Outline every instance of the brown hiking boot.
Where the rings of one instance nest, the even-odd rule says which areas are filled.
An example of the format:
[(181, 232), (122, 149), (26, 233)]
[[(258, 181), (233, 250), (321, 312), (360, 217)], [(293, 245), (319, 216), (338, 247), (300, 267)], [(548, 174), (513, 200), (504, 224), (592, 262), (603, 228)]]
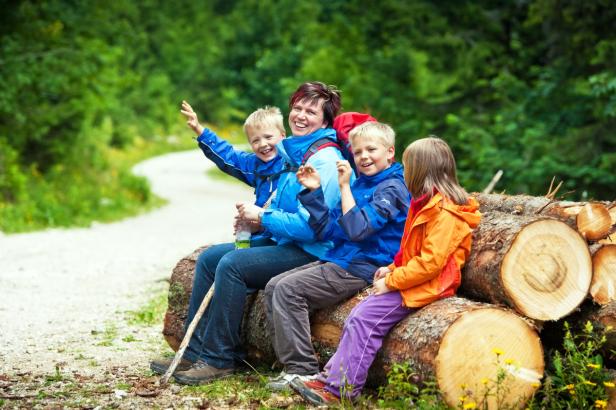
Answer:
[[(167, 370), (171, 364), (174, 358), (161, 358), (159, 359), (155, 359), (150, 362), (150, 367), (151, 371), (160, 375), (163, 375)], [(182, 358), (178, 364), (174, 373), (187, 370), (194, 364), (194, 363)]]
[(181, 384), (195, 385), (204, 384), (219, 379), (231, 376), (234, 372), (234, 368), (226, 368), (220, 369), (209, 365), (200, 359), (188, 370), (180, 372), (176, 372), (174, 375), (176, 381)]

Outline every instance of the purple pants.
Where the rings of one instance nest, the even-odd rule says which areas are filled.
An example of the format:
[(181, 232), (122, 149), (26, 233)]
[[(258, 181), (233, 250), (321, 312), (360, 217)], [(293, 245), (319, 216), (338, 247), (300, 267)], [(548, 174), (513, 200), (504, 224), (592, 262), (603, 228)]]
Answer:
[(365, 384), (369, 369), (385, 337), (394, 326), (415, 310), (404, 306), (400, 292), (394, 291), (377, 296), (371, 295), (358, 304), (351, 312), (345, 323), (339, 345), (336, 352), (325, 366), (322, 375), (327, 385), (326, 389), (335, 395), (339, 397), (343, 394), (352, 399), (358, 397)]

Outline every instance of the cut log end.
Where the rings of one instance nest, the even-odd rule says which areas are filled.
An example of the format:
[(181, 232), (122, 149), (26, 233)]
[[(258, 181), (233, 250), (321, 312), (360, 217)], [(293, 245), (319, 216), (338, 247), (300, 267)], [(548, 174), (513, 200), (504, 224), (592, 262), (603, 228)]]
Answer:
[[(459, 404), (459, 397), (463, 395), (472, 396), (479, 400), (488, 389), (494, 389), (499, 369), (505, 370), (506, 375), (500, 387), (506, 394), (502, 403), (511, 406), (524, 402), (538, 389), (544, 370), (543, 351), (539, 337), (529, 325), (512, 312), (491, 308), (468, 311), (451, 325), (443, 337), (436, 360), (436, 374), (438, 385), (448, 403), (453, 406)], [(496, 398), (490, 396), (489, 408), (496, 408)]]
[(587, 245), (579, 234), (562, 222), (549, 219), (542, 219), (529, 224), (520, 231), (503, 261), (501, 268), (501, 277), (507, 293), (518, 311), (531, 318), (542, 320), (558, 320), (573, 311), (584, 299), (588, 291), (592, 275), (592, 264)]
[(592, 241), (601, 239), (608, 235), (609, 232), (612, 225), (612, 219), (608, 210), (605, 205), (598, 203), (589, 203), (584, 205), (578, 214), (576, 222), (577, 223), (578, 231), (587, 239)]
[(590, 289), (590, 293), (594, 301), (602, 305), (609, 303), (616, 300), (616, 245), (603, 245), (593, 254), (592, 259), (593, 275)]

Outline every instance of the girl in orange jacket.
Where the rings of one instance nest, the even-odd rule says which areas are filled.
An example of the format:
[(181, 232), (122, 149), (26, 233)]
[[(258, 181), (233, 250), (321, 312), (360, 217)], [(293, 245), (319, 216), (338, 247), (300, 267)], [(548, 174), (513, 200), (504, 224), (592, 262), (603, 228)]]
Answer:
[(399, 251), (394, 260), (389, 266), (379, 268), (375, 273), (372, 294), (355, 307), (346, 320), (338, 349), (325, 367), (319, 379), (311, 381), (294, 380), (291, 384), (306, 400), (317, 405), (338, 402), (342, 393), (352, 400), (361, 393), (367, 377), (369, 368), (389, 331), (410, 313), (438, 299), (454, 295), (461, 281), (461, 268), (470, 252), (472, 231), (478, 224), (480, 219), (478, 204), (458, 183), (454, 156), (446, 142), (439, 138), (431, 136), (411, 143), (406, 149), (403, 156), (405, 182), (413, 198), (407, 219)]

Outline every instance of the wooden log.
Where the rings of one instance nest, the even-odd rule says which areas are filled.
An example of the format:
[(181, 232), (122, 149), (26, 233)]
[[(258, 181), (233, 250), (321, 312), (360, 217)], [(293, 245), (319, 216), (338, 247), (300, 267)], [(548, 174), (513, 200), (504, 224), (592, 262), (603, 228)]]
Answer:
[(613, 222), (609, 209), (616, 208), (613, 203), (605, 201), (599, 202), (588, 202), (554, 201), (548, 198), (524, 195), (514, 195), (492, 194), (474, 193), (480, 205), (480, 211), (484, 213), (493, 211), (518, 215), (539, 215), (552, 217), (561, 220), (580, 232), (584, 238), (594, 241), (606, 237), (616, 220), (616, 214)]
[(487, 212), (482, 215), (481, 225), (473, 232), (472, 250), (462, 275), (461, 293), (471, 298), (509, 306), (525, 316), (539, 320), (556, 320), (572, 312), (584, 299), (588, 292), (592, 275), (592, 268), (590, 254), (587, 246), (580, 234), (561, 221), (542, 217), (527, 215), (517, 215), (498, 212)]
[[(434, 377), (451, 405), (456, 405), (459, 396), (466, 390), (480, 395), (483, 387), (482, 378), (492, 379), (496, 378), (497, 358), (492, 349), (500, 349), (505, 353), (499, 358), (500, 364), (507, 372), (507, 403), (514, 403), (521, 397), (529, 397), (537, 387), (535, 383), (542, 376), (544, 367), (542, 347), (536, 331), (524, 320), (510, 310), (479, 302), (474, 302), (461, 298), (449, 298), (434, 303), (416, 312), (396, 326), (387, 338), (370, 371), (369, 384), (382, 383), (394, 363), (410, 362), (423, 379)], [(337, 306), (316, 312), (311, 317), (313, 342), (320, 364), (325, 364), (337, 347), (344, 322), (352, 308), (366, 295), (361, 294)], [(272, 363), (275, 359), (266, 326), (262, 291), (247, 298), (246, 308), (241, 330), (242, 341), (250, 361)], [(187, 297), (172, 297), (169, 302), (185, 305), (168, 306), (175, 313), (166, 316), (164, 334), (171, 347), (179, 345), (183, 334), (183, 323), (170, 323), (181, 319), (182, 315), (176, 313), (187, 310)], [(174, 271), (173, 278), (182, 278), (182, 288), (193, 283), (188, 278), (193, 271), (179, 272), (190, 267), (199, 253), (195, 252), (180, 262)], [(505, 358), (513, 360), (510, 366), (504, 363)]]
[(604, 305), (616, 300), (616, 244), (595, 244), (590, 247), (592, 258), (592, 269), (593, 271), (590, 289), (590, 294), (593, 300), (599, 304)]
[(195, 250), (195, 251), (181, 259), (174, 268), (171, 275), (168, 296), (168, 307), (164, 317), (163, 336), (167, 342), (174, 351), (177, 351), (184, 335), (184, 324), (186, 320), (189, 301), (192, 289), (192, 283), (196, 261), (200, 253), (208, 247), (204, 246)]
[(603, 204), (595, 203), (588, 203), (583, 206), (576, 217), (577, 228), (584, 238), (592, 241), (599, 240), (606, 237), (609, 233), (612, 225), (611, 217), (607, 208)]

